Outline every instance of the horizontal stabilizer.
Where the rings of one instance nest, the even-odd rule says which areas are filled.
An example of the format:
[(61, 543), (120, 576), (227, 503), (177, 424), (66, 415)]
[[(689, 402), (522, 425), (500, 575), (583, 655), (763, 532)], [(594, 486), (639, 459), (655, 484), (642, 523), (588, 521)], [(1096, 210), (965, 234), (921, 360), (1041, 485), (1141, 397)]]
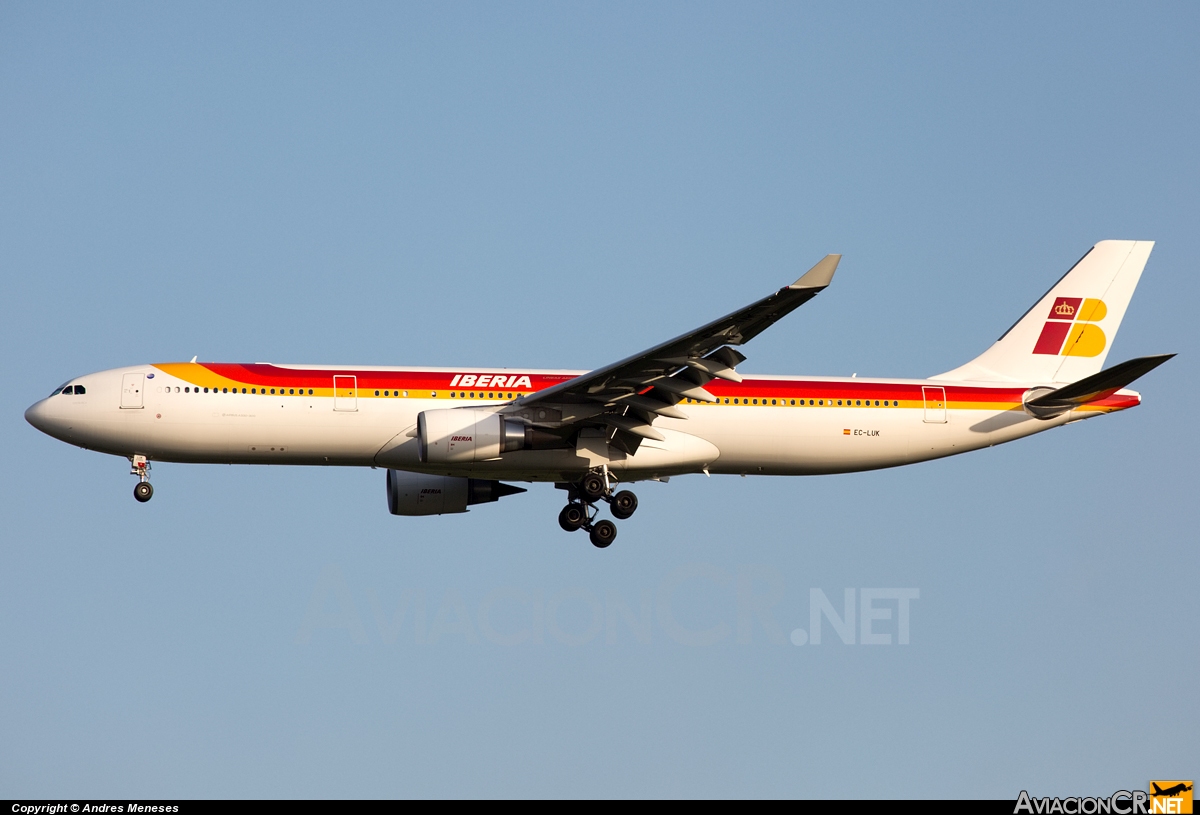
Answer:
[(1176, 354), (1163, 354), (1132, 359), (1058, 389), (1042, 390), (1025, 402), (1025, 410), (1037, 418), (1048, 419), (1080, 406), (1109, 396), (1172, 358)]

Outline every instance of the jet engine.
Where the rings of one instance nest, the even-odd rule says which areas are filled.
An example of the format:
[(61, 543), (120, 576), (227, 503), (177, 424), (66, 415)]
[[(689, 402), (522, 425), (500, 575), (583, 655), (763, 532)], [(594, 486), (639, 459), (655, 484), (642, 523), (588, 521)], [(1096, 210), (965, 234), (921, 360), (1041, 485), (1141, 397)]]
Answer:
[(503, 453), (524, 449), (532, 437), (533, 429), (518, 421), (510, 419), (492, 411), (476, 408), (426, 410), (419, 414), (417, 433), (419, 460), (424, 463), (453, 464), (476, 462), (497, 458)]
[(386, 472), (388, 507), (391, 514), (406, 516), (435, 515), (467, 512), (467, 506), (496, 501), (503, 496), (525, 492), (522, 488), (492, 480), (432, 475), (390, 469)]

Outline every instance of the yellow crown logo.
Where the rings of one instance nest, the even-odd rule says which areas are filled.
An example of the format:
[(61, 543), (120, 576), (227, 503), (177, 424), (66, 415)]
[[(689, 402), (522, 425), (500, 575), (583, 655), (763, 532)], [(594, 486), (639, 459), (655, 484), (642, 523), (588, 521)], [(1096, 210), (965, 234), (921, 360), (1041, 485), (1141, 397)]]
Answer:
[(1060, 303), (1055, 309), (1055, 314), (1062, 316), (1073, 316), (1075, 312), (1074, 307), (1068, 303)]

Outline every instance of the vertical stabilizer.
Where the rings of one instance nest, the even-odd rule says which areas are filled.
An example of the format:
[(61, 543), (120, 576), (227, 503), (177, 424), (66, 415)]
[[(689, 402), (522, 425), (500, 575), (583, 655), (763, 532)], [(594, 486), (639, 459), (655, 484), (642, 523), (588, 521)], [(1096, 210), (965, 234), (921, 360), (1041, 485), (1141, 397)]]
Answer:
[(965, 365), (931, 378), (964, 381), (1072, 382), (1097, 373), (1101, 369), (1153, 246), (1153, 242), (1108, 240), (1098, 243), (994, 344), (981, 355)]

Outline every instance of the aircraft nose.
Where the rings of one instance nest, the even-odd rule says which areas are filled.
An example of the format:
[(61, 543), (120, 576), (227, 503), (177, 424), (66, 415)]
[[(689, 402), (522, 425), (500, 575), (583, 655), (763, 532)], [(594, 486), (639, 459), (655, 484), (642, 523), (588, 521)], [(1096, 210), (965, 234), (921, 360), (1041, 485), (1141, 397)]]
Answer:
[(27, 422), (40, 431), (44, 432), (48, 432), (49, 422), (48, 409), (46, 404), (48, 400), (42, 399), (31, 406), (25, 411), (24, 415)]

